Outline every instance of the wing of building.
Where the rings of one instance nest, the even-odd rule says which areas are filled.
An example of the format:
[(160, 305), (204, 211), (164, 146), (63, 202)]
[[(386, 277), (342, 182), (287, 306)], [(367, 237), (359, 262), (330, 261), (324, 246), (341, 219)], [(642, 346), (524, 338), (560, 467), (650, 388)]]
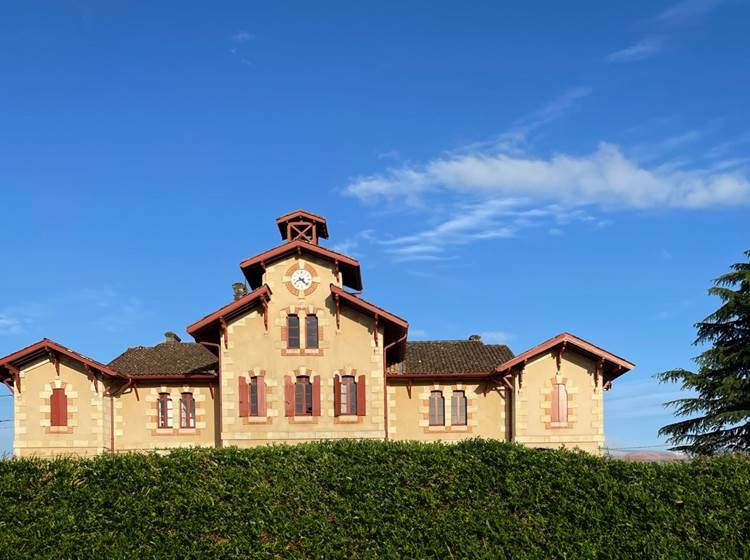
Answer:
[(408, 321), (363, 298), (360, 262), (319, 245), (329, 235), (325, 218), (300, 209), (277, 219), (282, 244), (239, 263), (247, 283), (234, 284), (234, 299), (188, 326), (189, 344), (172, 332), (156, 347), (131, 347), (106, 366), (47, 338), (0, 359), (0, 380), (14, 393), (15, 451), (17, 456), (71, 454), (81, 455), (190, 446), (249, 446), (343, 438), (436, 441), (481, 437), (512, 441), (535, 447), (576, 447), (597, 453), (604, 444), (603, 393), (616, 378), (635, 367), (632, 363), (566, 332), (516, 356), (504, 345), (484, 344), (476, 335), (464, 340), (408, 341)]

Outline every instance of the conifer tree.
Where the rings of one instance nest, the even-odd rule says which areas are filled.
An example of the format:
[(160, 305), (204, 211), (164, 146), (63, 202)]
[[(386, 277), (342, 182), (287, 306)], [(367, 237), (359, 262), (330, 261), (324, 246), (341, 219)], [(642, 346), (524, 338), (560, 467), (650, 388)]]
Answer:
[[(679, 369), (659, 373), (656, 377), (662, 382), (680, 382), (684, 390), (692, 391), (697, 396), (671, 401), (665, 404), (674, 408), (675, 415), (688, 418), (660, 428), (659, 435), (669, 436), (668, 442), (676, 445), (672, 449), (701, 455), (727, 451), (750, 451), (750, 262), (742, 262), (731, 265), (731, 271), (714, 280), (714, 286), (709, 289), (709, 294), (720, 298), (721, 304), (717, 310), (695, 326), (697, 330), (695, 345), (708, 344), (712, 346), (693, 360), (697, 366), (697, 373)], [(745, 255), (750, 260), (750, 250)]]

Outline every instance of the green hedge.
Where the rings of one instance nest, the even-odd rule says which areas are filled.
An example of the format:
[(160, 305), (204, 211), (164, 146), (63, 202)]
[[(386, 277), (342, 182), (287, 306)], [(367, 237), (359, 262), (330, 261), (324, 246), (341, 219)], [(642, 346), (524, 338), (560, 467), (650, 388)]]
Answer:
[(570, 451), (539, 452), (504, 443), (476, 440), (455, 445), (367, 442), (337, 442), (240, 450), (182, 450), (166, 455), (130, 454), (83, 460), (0, 460), (0, 558), (421, 558), (750, 558), (750, 457), (732, 456), (670, 464), (628, 463)]

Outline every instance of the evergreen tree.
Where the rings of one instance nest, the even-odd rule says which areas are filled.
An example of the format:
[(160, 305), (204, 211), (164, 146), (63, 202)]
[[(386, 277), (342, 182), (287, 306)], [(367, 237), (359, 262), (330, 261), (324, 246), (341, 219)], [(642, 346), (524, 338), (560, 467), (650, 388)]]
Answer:
[[(659, 373), (656, 377), (662, 382), (681, 382), (683, 389), (696, 393), (695, 397), (670, 401), (665, 405), (674, 407), (676, 415), (687, 419), (660, 428), (659, 434), (667, 436), (674, 449), (694, 454), (711, 454), (724, 451), (750, 451), (750, 262), (743, 262), (731, 265), (731, 271), (714, 280), (714, 287), (709, 289), (709, 294), (720, 297), (722, 303), (719, 309), (695, 325), (698, 333), (694, 345), (711, 344), (710, 348), (694, 359), (699, 369), (696, 373), (681, 369)], [(750, 250), (745, 253), (750, 260)]]

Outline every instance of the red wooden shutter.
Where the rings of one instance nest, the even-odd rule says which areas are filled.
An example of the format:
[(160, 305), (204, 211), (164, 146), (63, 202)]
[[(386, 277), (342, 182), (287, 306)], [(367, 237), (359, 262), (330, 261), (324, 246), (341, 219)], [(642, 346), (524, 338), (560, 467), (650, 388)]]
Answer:
[(554, 384), (552, 389), (551, 398), (551, 422), (561, 422), (561, 406), (560, 384)]
[(291, 376), (285, 376), (284, 379), (285, 410), (285, 416), (290, 417), (294, 417), (294, 385), (291, 380)]
[(341, 412), (341, 382), (340, 377), (337, 373), (334, 377), (334, 416), (340, 416)]
[(245, 417), (249, 416), (249, 390), (247, 382), (244, 376), (239, 377), (239, 417)]
[(266, 389), (266, 384), (264, 376), (258, 376), (257, 381), (258, 408), (258, 416), (263, 417), (267, 416)]
[(357, 416), (366, 416), (366, 375), (360, 375), (358, 379), (357, 386)]
[(54, 388), (50, 400), (50, 424), (53, 426), (67, 426), (67, 397), (64, 388)]
[(321, 406), (321, 392), (320, 375), (313, 377), (312, 402), (312, 416), (320, 416)]

